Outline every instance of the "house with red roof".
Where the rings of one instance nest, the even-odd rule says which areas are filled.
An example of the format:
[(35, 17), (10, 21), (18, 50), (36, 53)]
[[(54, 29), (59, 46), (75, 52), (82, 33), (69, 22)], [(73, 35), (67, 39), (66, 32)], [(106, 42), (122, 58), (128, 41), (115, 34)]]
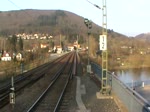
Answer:
[(12, 59), (9, 53), (5, 52), (4, 53), (1, 58), (1, 61), (11, 61)]

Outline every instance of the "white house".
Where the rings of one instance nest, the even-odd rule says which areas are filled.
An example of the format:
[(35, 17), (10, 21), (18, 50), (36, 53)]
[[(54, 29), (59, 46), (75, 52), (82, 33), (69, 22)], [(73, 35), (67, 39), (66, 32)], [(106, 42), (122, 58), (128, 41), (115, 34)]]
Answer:
[(22, 54), (20, 53), (19, 52), (16, 56), (17, 60), (20, 61), (22, 60)]
[(1, 58), (1, 61), (11, 61), (11, 56), (9, 55), (10, 54), (5, 52)]
[(74, 46), (70, 46), (72, 45), (68, 46), (68, 51), (73, 51), (74, 50)]
[(62, 47), (58, 46), (57, 49), (57, 53), (59, 54), (63, 52)]

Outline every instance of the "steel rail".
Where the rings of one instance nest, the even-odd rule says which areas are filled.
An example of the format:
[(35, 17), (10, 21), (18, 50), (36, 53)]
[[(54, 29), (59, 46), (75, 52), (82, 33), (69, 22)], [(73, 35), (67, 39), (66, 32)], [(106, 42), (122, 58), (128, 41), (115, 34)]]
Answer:
[[(14, 82), (16, 86), (17, 85), (19, 85), (15, 88), (15, 92), (17, 92), (21, 90), (30, 84), (34, 83), (39, 80), (39, 79), (45, 75), (46, 71), (48, 71), (50, 66), (52, 67), (54, 65), (52, 64), (60, 61), (60, 60), (66, 56), (66, 55), (63, 56), (53, 60), (52, 62), (49, 62), (43, 65), (39, 66), (38, 67), (33, 69), (28, 72), (22, 74), (22, 76), (20, 76), (16, 77)], [(12, 84), (8, 83), (6, 85), (0, 88), (0, 108), (4, 107), (5, 105), (9, 103), (9, 94), (11, 91), (10, 92), (11, 85)], [(21, 85), (22, 84), (22, 81), (27, 81), (25, 80), (29, 81), (25, 84)], [(30, 80), (27, 78), (34, 76), (33, 75), (37, 77), (31, 78)], [(37, 76), (35, 74), (34, 72), (38, 72), (36, 74), (39, 74), (41, 75)], [(43, 70), (40, 70), (40, 73), (39, 73), (39, 69), (41, 69)], [(21, 83), (21, 84), (17, 84), (20, 83)]]
[(50, 80), (52, 81), (44, 91), (38, 98), (34, 103), (27, 111), (28, 112), (32, 112), (40, 102), (45, 95), (46, 95), (48, 91), (56, 81), (66, 66), (68, 62), (68, 61), (64, 64), (65, 65), (61, 67), (57, 72), (58, 73), (55, 73), (54, 77)]
[(70, 68), (69, 72), (69, 76), (65, 85), (59, 98), (53, 112), (57, 112), (58, 111), (61, 104), (62, 99), (65, 93), (67, 87), (70, 81), (70, 78), (71, 80), (74, 74), (75, 76), (74, 72), (76, 71), (74, 71), (76, 68), (77, 57), (75, 54), (74, 59), (74, 60), (71, 67)]
[[(45, 67), (51, 63), (57, 62), (58, 61), (62, 59), (60, 58), (64, 58), (67, 54), (66, 54), (61, 57), (59, 57), (55, 59), (50, 62), (48, 62), (42, 65), (38, 66), (37, 67), (30, 70), (29, 71), (16, 76), (15, 75), (14, 83), (16, 84), (20, 82), (29, 76), (30, 76), (38, 70), (36, 69), (41, 69), (42, 67), (42, 70), (44, 66)], [(7, 82), (5, 82), (7, 83), (3, 85), (5, 86), (0, 87), (0, 93), (1, 93), (7, 89), (11, 87), (11, 82), (9, 81)]]

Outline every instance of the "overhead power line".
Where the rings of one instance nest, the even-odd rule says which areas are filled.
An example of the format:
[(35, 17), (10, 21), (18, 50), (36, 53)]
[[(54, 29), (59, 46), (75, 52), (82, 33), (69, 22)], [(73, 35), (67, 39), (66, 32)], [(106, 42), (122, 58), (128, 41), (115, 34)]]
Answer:
[(95, 4), (94, 4), (91, 2), (87, 0), (86, 1), (93, 5), (97, 8), (102, 9), (102, 8)]
[(15, 4), (15, 3), (10, 0), (8, 0), (9, 2), (19, 9), (22, 9), (20, 7)]
[[(10, 0), (8, 0), (8, 1), (20, 10), (23, 8), (20, 7)], [(25, 11), (24, 11), (28, 16), (32, 18), (32, 15), (31, 15)]]

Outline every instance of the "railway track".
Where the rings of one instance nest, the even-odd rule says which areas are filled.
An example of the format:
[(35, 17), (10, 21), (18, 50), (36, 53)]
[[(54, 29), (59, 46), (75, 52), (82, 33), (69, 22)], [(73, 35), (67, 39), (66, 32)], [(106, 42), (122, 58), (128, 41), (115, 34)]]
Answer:
[(47, 112), (52, 112), (50, 111), (55, 112), (60, 110), (58, 109), (62, 109), (61, 104), (64, 97), (64, 95), (66, 91), (66, 89), (70, 81), (70, 80), (75, 71), (74, 69), (76, 69), (76, 64), (75, 66), (76, 60), (75, 55), (72, 55), (70, 59), (69, 58), (65, 65), (66, 66), (64, 66), (54, 75), (55, 77), (52, 81), (40, 96), (28, 110), (27, 112), (35, 112), (33, 111), (40, 112), (42, 111)]
[[(22, 90), (26, 87), (35, 83), (47, 74), (50, 73), (50, 69), (48, 68), (52, 68), (56, 65), (55, 64), (59, 63), (62, 59), (66, 57), (66, 55), (64, 55), (64, 56), (55, 60), (50, 63), (47, 63), (34, 69), (15, 77), (14, 82), (15, 88), (15, 92), (17, 96), (20, 92)], [(6, 82), (6, 84), (0, 88), (0, 108), (1, 108), (8, 104), (9, 102), (9, 93), (11, 92), (10, 87), (11, 89), (11, 84), (10, 82)], [(60, 67), (63, 65), (59, 65)]]

